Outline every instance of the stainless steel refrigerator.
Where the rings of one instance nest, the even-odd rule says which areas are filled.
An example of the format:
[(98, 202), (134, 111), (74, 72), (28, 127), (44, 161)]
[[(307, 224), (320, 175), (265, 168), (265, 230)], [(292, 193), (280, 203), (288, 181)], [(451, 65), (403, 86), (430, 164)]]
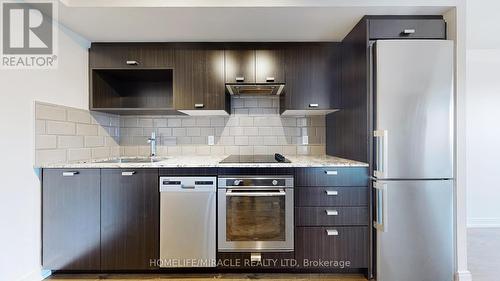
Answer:
[(372, 63), (371, 68), (372, 87), (374, 106), (373, 112), (374, 130), (374, 177), (376, 245), (376, 275), (378, 281), (453, 281), (454, 256), (453, 251), (454, 240), (453, 229), (453, 163), (454, 121), (453, 98), (453, 42), (445, 40), (381, 40), (374, 42), (371, 46)]

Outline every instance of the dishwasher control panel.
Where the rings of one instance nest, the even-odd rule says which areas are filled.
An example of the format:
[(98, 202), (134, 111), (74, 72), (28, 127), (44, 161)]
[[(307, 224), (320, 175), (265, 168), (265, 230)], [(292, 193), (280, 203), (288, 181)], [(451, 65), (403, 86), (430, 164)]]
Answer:
[(160, 192), (163, 192), (179, 190), (186, 190), (190, 189), (212, 191), (210, 190), (216, 191), (217, 177), (202, 177), (194, 176), (192, 177), (160, 177)]

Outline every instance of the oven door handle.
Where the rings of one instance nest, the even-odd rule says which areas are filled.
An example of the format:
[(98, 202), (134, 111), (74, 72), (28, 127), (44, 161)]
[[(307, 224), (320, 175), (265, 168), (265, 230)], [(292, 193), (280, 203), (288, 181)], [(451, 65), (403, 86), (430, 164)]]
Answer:
[(230, 190), (226, 190), (226, 196), (236, 196), (255, 197), (262, 197), (281, 196), (285, 196), (286, 194), (287, 193), (283, 190), (269, 191), (243, 191), (245, 192), (240, 191)]

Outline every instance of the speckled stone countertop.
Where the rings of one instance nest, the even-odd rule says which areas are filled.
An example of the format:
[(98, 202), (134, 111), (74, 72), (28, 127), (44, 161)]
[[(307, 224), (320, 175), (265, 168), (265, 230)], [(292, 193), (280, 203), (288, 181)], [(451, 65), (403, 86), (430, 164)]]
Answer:
[(161, 168), (184, 167), (367, 167), (368, 164), (361, 162), (335, 157), (326, 155), (310, 156), (286, 156), (292, 163), (218, 163), (229, 155), (221, 155), (219, 156), (168, 156), (160, 162), (134, 163), (103, 163), (99, 162), (107, 159), (88, 162), (60, 163), (48, 164), (43, 165), (39, 168)]

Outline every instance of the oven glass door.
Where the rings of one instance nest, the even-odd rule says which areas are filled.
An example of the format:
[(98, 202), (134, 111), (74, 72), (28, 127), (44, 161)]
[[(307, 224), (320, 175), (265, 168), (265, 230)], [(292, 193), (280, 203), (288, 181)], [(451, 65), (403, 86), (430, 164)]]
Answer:
[(219, 212), (218, 231), (218, 239), (219, 251), (238, 251), (242, 252), (251, 251), (289, 251), (293, 250), (293, 189), (258, 190), (230, 189), (218, 189), (218, 208)]
[(237, 190), (231, 190), (226, 193), (226, 241), (285, 241), (286, 237), (285, 194), (284, 190), (261, 190), (257, 191)]

